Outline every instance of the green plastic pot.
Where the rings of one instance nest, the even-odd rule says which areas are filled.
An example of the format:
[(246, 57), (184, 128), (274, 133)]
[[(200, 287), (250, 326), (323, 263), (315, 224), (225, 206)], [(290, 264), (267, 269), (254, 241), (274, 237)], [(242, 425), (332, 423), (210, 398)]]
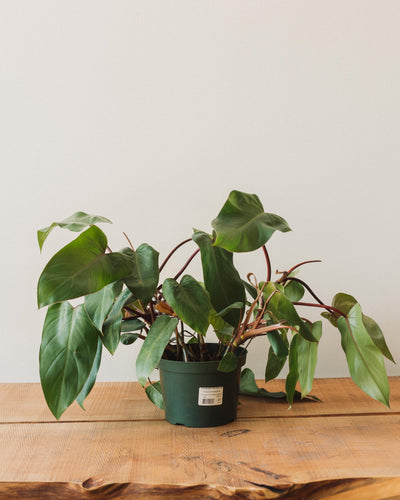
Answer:
[[(172, 424), (178, 424), (190, 427), (212, 427), (226, 424), (236, 419), (241, 368), (245, 363), (247, 351), (239, 347), (238, 358), (238, 365), (236, 369), (228, 373), (217, 371), (219, 361), (187, 362), (162, 359), (159, 364), (159, 368), (166, 420)], [(217, 344), (207, 344), (207, 350), (216, 352)]]

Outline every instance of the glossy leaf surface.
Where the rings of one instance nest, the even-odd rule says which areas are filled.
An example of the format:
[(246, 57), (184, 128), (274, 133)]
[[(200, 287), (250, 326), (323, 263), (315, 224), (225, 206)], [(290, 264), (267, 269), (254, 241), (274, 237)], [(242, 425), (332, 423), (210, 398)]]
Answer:
[(122, 287), (121, 281), (116, 283), (111, 283), (93, 294), (87, 295), (85, 298), (84, 306), (87, 313), (99, 331), (101, 332), (103, 324), (111, 309), (116, 297), (120, 294)]
[(53, 229), (58, 226), (58, 227), (65, 228), (71, 231), (77, 232), (81, 231), (91, 225), (98, 223), (112, 223), (109, 219), (99, 216), (93, 215), (88, 214), (84, 212), (75, 212), (73, 215), (65, 219), (60, 222), (54, 222), (49, 226), (45, 228), (38, 230), (37, 234), (40, 250), (42, 250), (43, 245), (48, 236)]
[[(234, 266), (232, 253), (222, 248), (213, 246), (211, 237), (206, 233), (198, 231), (193, 234), (192, 238), (200, 248), (204, 283), (206, 288), (209, 293), (211, 302), (215, 310), (218, 312), (235, 303), (239, 302), (244, 304), (246, 299), (244, 285), (237, 270)], [(223, 317), (227, 322), (233, 326), (237, 326), (240, 320), (241, 313), (240, 309), (232, 309)]]
[(120, 253), (104, 253), (107, 246), (107, 239), (103, 232), (96, 226), (92, 226), (54, 255), (48, 263), (40, 276), (38, 286), (38, 303), (39, 307), (83, 296), (96, 292), (105, 286), (130, 274), (132, 270), (131, 259)]
[(120, 341), (121, 328), (123, 313), (122, 309), (127, 301), (131, 298), (131, 294), (130, 290), (125, 288), (116, 299), (107, 318), (102, 327), (102, 331), (101, 340), (103, 344), (111, 354), (114, 354), (117, 347)]
[(286, 378), (286, 382), (285, 386), (287, 395), (287, 401), (292, 405), (294, 398), (296, 390), (296, 385), (299, 377), (298, 366), (298, 344), (299, 334), (295, 334), (292, 339), (290, 344), (289, 355), (289, 372)]
[(265, 211), (257, 195), (253, 194), (248, 194), (237, 191), (232, 191), (219, 214), (212, 222), (212, 226), (216, 233), (216, 238), (215, 245), (226, 249), (232, 252), (246, 252), (255, 250), (265, 244), (276, 230), (284, 232), (290, 231), (288, 224), (283, 218), (277, 215), (263, 212)]
[(84, 409), (83, 405), (84, 401), (91, 391), (96, 381), (97, 376), (101, 362), (102, 352), (102, 344), (100, 338), (98, 338), (97, 345), (97, 349), (95, 359), (90, 373), (83, 387), (76, 400), (80, 406)]
[(168, 277), (163, 284), (163, 293), (165, 298), (176, 314), (181, 320), (192, 328), (196, 332), (205, 335), (209, 325), (212, 312), (212, 308), (208, 292), (201, 286), (199, 282), (189, 275), (184, 275), (180, 283)]
[(48, 405), (54, 416), (58, 419), (66, 409), (80, 394), (91, 372), (98, 349), (98, 332), (82, 305), (74, 308), (67, 302), (49, 306), (44, 324), (39, 360), (40, 364), (40, 375), (43, 391)]
[(131, 274), (125, 280), (126, 285), (132, 292), (134, 296), (142, 302), (145, 307), (148, 304), (155, 292), (158, 284), (159, 276), (159, 267), (158, 263), (159, 253), (149, 245), (145, 243), (139, 246), (135, 252), (128, 248), (123, 249), (122, 252), (131, 257), (133, 265), (133, 269)]
[(304, 296), (305, 290), (302, 284), (295, 281), (288, 281), (286, 285), (284, 287), (284, 292), (287, 298), (292, 302), (296, 302), (300, 301), (303, 297)]
[(150, 401), (158, 407), (163, 410), (164, 410), (164, 405), (161, 387), (161, 383), (160, 382), (156, 382), (147, 386), (145, 389), (146, 394)]
[(235, 353), (228, 351), (223, 357), (220, 362), (218, 366), (218, 371), (224, 372), (227, 373), (232, 371), (236, 369), (238, 365), (238, 359)]
[(287, 354), (285, 357), (279, 358), (275, 353), (272, 347), (269, 348), (267, 363), (265, 371), (265, 382), (275, 379), (280, 373), (285, 364), (287, 359)]
[(371, 397), (389, 406), (389, 387), (382, 353), (373, 342), (364, 325), (362, 318), (362, 313), (359, 304), (355, 304), (348, 313), (348, 325), (344, 317), (340, 317), (337, 322), (342, 338), (342, 347), (345, 352), (351, 376), (356, 384)]
[[(302, 337), (300, 336), (298, 340), (298, 365), (299, 381), (302, 391), (302, 398), (311, 392), (313, 383), (315, 370), (317, 362), (317, 358), (318, 342), (310, 342)], [(322, 335), (322, 321), (318, 321), (312, 324), (312, 335), (319, 341)]]
[(165, 349), (178, 323), (178, 319), (167, 316), (158, 316), (151, 327), (136, 360), (136, 372), (138, 380), (143, 387), (145, 386), (147, 379), (151, 374), (153, 370), (157, 367)]

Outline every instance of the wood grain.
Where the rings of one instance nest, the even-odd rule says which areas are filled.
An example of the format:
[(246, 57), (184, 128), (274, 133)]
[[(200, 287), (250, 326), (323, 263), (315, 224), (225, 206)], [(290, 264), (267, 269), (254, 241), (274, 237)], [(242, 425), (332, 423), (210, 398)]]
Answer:
[[(387, 414), (400, 413), (400, 377), (390, 377), (391, 400), (391, 410), (387, 409), (380, 403), (368, 397), (349, 378), (315, 379), (312, 393), (319, 397), (323, 402), (297, 401), (288, 413), (288, 403), (280, 400), (261, 399), (240, 395), (240, 405), (238, 409), (238, 418), (257, 418), (311, 416), (346, 414)], [(164, 413), (147, 400), (140, 385), (134, 382), (123, 382), (119, 383), (97, 383), (85, 403), (85, 412), (76, 403), (61, 416), (61, 421), (82, 421), (155, 420), (164, 420)], [(0, 384), (0, 422), (56, 422), (46, 405), (40, 384), (14, 384)], [(258, 380), (258, 384), (272, 391), (284, 390), (284, 380), (275, 380), (265, 384)]]
[(392, 394), (392, 411), (366, 397), (347, 379), (323, 379), (315, 381), (315, 392), (325, 403), (302, 402), (289, 411), (286, 403), (242, 397), (237, 421), (224, 426), (205, 429), (192, 429), (168, 424), (163, 418), (163, 413), (151, 405), (136, 383), (105, 383), (94, 389), (85, 412), (73, 407), (60, 423), (46, 412), (40, 389), (36, 384), (0, 384), (0, 444), (0, 499), (15, 498), (51, 499), (66, 498), (139, 498), (250, 499), (267, 498), (315, 500), (349, 500), (400, 499), (400, 377), (390, 379)]

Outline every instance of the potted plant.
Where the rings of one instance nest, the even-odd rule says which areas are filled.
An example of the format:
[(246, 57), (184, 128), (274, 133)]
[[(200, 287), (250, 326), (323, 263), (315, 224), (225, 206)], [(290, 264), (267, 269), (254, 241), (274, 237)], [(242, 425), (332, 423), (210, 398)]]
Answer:
[[(103, 347), (113, 354), (120, 343), (128, 345), (141, 339), (143, 343), (136, 360), (137, 377), (152, 402), (166, 410), (167, 421), (192, 426), (218, 425), (235, 420), (240, 373), (240, 392), (257, 396), (285, 397), (290, 404), (298, 397), (310, 397), (322, 327), (322, 321), (310, 322), (298, 310), (306, 307), (322, 309), (322, 315), (339, 330), (350, 373), (355, 383), (371, 397), (389, 406), (389, 388), (383, 357), (393, 360), (381, 330), (373, 319), (364, 315), (356, 299), (345, 293), (336, 294), (331, 305), (324, 304), (306, 282), (296, 276), (301, 266), (313, 261), (302, 262), (282, 273), (276, 281), (272, 281), (270, 259), (265, 245), (275, 231), (286, 232), (291, 230), (283, 218), (266, 212), (256, 195), (232, 191), (217, 217), (212, 222), (213, 234), (196, 230), (192, 236), (174, 247), (160, 265), (158, 252), (146, 242), (134, 248), (127, 236), (129, 247), (112, 252), (98, 223), (109, 223), (109, 219), (80, 212), (38, 231), (39, 249), (55, 226), (82, 233), (51, 257), (38, 281), (38, 306), (48, 308), (44, 323), (40, 353), (40, 374), (42, 387), (48, 406), (57, 419), (76, 400), (81, 406), (95, 383)], [(265, 381), (276, 378), (287, 361), (289, 366), (285, 393), (270, 393), (256, 386), (253, 372), (247, 368), (241, 371), (249, 344), (259, 335), (267, 338), (268, 354)], [(264, 253), (267, 272), (260, 283), (251, 272), (244, 281), (233, 264), (233, 253), (251, 252), (259, 249)], [(159, 284), (159, 276), (173, 254), (183, 245), (193, 241), (198, 248), (174, 275)], [(200, 252), (203, 275), (200, 281), (185, 272), (191, 261)], [(149, 378), (156, 366), (160, 369), (161, 382), (151, 382)], [(211, 327), (216, 334), (216, 343), (206, 343), (206, 333)], [(82, 303), (74, 307), (69, 300), (82, 297)], [(311, 300), (303, 301), (305, 291), (311, 295)], [(184, 384), (180, 390), (177, 385), (182, 379)], [(302, 392), (295, 391), (298, 383)]]

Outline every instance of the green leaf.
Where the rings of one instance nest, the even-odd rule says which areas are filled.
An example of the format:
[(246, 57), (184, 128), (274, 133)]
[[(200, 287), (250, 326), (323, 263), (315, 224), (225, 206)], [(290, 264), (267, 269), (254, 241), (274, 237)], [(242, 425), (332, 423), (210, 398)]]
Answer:
[(245, 288), (253, 300), (256, 300), (258, 294), (258, 290), (252, 285), (246, 281), (245, 280), (241, 280)]
[(208, 292), (201, 286), (199, 282), (189, 275), (185, 275), (179, 283), (173, 279), (168, 278), (164, 281), (162, 290), (165, 298), (170, 306), (181, 320), (188, 325), (195, 331), (203, 335), (207, 332), (208, 327), (210, 323), (210, 317), (212, 313), (212, 308)]
[(121, 334), (120, 341), (123, 345), (130, 345), (134, 343), (138, 338), (138, 334), (136, 334), (132, 332)]
[(161, 409), (164, 410), (164, 405), (161, 387), (161, 383), (159, 382), (155, 382), (146, 387), (145, 391), (147, 396), (151, 402)]
[(38, 303), (39, 307), (83, 296), (96, 292), (110, 283), (120, 280), (131, 273), (132, 268), (130, 259), (120, 253), (104, 253), (107, 246), (107, 240), (105, 234), (96, 226), (92, 226), (54, 255), (48, 263), (40, 276), (38, 286)]
[(67, 302), (49, 306), (44, 324), (39, 358), (41, 382), (46, 401), (53, 415), (58, 419), (66, 409), (80, 394), (92, 370), (98, 348), (98, 332), (82, 305), (74, 308)]
[(217, 313), (216, 315), (222, 317), (223, 317), (230, 311), (234, 309), (237, 309), (242, 310), (244, 306), (245, 305), (241, 302), (236, 302), (226, 307), (222, 310)]
[(289, 372), (286, 378), (286, 385), (285, 385), (287, 396), (287, 400), (290, 405), (293, 403), (294, 398), (296, 390), (295, 390), (297, 382), (299, 378), (298, 365), (298, 343), (299, 335), (295, 334), (292, 339), (290, 344), (289, 355)]
[(37, 234), (40, 250), (42, 250), (43, 245), (48, 236), (54, 227), (59, 227), (69, 229), (70, 231), (79, 232), (91, 225), (98, 223), (112, 223), (109, 219), (99, 216), (87, 214), (83, 212), (76, 212), (71, 216), (65, 219), (60, 222), (54, 222), (49, 226), (45, 228), (38, 230)]
[(273, 295), (266, 310), (271, 312), (274, 318), (279, 321), (284, 319), (287, 323), (287, 324), (293, 327), (298, 327), (300, 335), (311, 342), (316, 342), (317, 339), (313, 336), (311, 331), (307, 324), (301, 319), (292, 303), (290, 301), (279, 289), (273, 282), (269, 282), (265, 288), (263, 294), (266, 300), (275, 289), (279, 291)]
[(286, 393), (281, 391), (277, 392), (270, 392), (264, 389), (258, 387), (255, 381), (255, 376), (253, 372), (249, 368), (245, 368), (241, 373), (240, 386), (240, 394), (249, 395), (255, 397), (265, 398), (284, 399), (286, 398)]
[(99, 369), (101, 361), (102, 351), (102, 344), (100, 338), (98, 338), (96, 355), (93, 364), (90, 374), (76, 400), (80, 406), (84, 409), (83, 405), (84, 401), (91, 391), (96, 381), (97, 376)]
[[(198, 231), (193, 234), (192, 238), (200, 248), (204, 283), (206, 288), (210, 295), (210, 299), (213, 306), (216, 311), (220, 311), (234, 303), (240, 302), (244, 304), (246, 299), (244, 285), (236, 269), (233, 264), (233, 255), (225, 249), (213, 246), (211, 236), (201, 231)], [(241, 316), (241, 310), (230, 310), (223, 319), (233, 326), (238, 326)]]
[[(298, 363), (299, 381), (302, 391), (302, 398), (311, 392), (317, 360), (317, 356), (318, 342), (310, 342), (302, 337), (300, 336), (298, 340)], [(313, 336), (319, 341), (322, 335), (322, 321), (313, 322), (312, 330)]]
[(151, 327), (136, 360), (136, 372), (138, 380), (143, 387), (145, 386), (147, 379), (155, 368), (156, 368), (173, 333), (178, 323), (178, 319), (164, 315), (162, 316), (158, 316)]
[(121, 252), (130, 257), (132, 260), (133, 269), (131, 275), (125, 278), (125, 282), (127, 286), (132, 292), (134, 296), (142, 302), (145, 307), (148, 304), (152, 298), (157, 288), (159, 277), (159, 268), (158, 261), (159, 253), (149, 245), (145, 243), (139, 246), (135, 252), (128, 248), (123, 249)]
[(269, 347), (268, 358), (265, 373), (265, 382), (275, 379), (280, 373), (286, 362), (287, 356), (279, 358), (275, 353), (272, 347)]
[(123, 313), (122, 309), (127, 301), (131, 300), (132, 295), (129, 289), (125, 288), (116, 299), (107, 318), (102, 327), (102, 333), (101, 340), (103, 344), (112, 355), (114, 354), (120, 341), (121, 325), (123, 317)]
[(238, 365), (238, 359), (235, 353), (229, 351), (225, 353), (218, 366), (218, 371), (219, 371), (227, 373), (232, 371), (236, 369)]
[(102, 326), (112, 307), (116, 297), (121, 293), (122, 284), (119, 280), (119, 282), (109, 284), (97, 292), (86, 296), (85, 299), (84, 306), (87, 313), (99, 331), (102, 332)]
[(381, 402), (389, 407), (389, 387), (382, 353), (373, 342), (364, 325), (360, 306), (357, 302), (349, 312), (347, 316), (348, 324), (343, 316), (338, 319), (338, 327), (342, 337), (342, 347), (345, 352), (351, 376), (356, 384), (371, 397)]
[[(386, 358), (393, 362), (395, 361), (387, 345), (382, 331), (377, 323), (371, 318), (363, 314), (362, 319), (365, 327), (374, 343), (380, 350)], [(358, 303), (354, 297), (348, 294), (342, 293), (337, 293), (333, 299), (332, 306), (347, 315), (353, 306)], [(335, 326), (337, 326), (337, 318), (333, 315), (327, 312), (326, 314), (322, 313), (322, 315), (328, 319)]]
[(145, 324), (144, 322), (136, 318), (132, 318), (134, 319), (128, 319), (123, 321), (121, 327), (121, 332), (132, 332), (140, 330), (144, 328)]
[(285, 286), (284, 287), (284, 292), (287, 298), (292, 302), (297, 302), (301, 300), (304, 295), (305, 291), (305, 290), (302, 284), (298, 282), (294, 281), (287, 281)]
[(276, 230), (284, 232), (290, 231), (288, 224), (283, 218), (275, 214), (265, 213), (262, 205), (258, 197), (254, 194), (248, 194), (237, 191), (232, 191), (217, 218), (212, 221), (212, 226), (216, 233), (216, 240), (214, 245), (224, 248), (232, 252), (246, 252), (255, 250), (265, 244)]
[(275, 354), (279, 358), (286, 358), (288, 355), (288, 341), (287, 343), (286, 333), (280, 333), (277, 331), (267, 332), (268, 339)]

